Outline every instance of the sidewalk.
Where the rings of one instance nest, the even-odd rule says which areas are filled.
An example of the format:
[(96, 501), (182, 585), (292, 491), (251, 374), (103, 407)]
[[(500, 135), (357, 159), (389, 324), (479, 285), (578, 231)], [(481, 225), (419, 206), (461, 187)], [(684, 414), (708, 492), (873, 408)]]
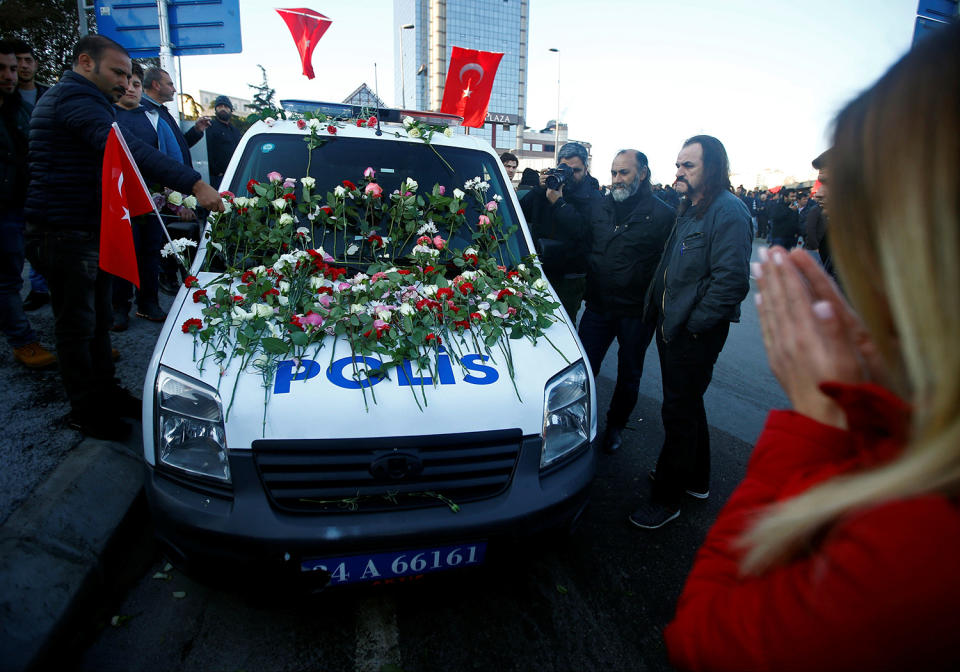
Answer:
[(48, 478), (0, 525), (0, 670), (40, 669), (48, 661), (72, 646), (81, 622), (108, 592), (124, 553), (120, 540), (123, 528), (146, 525), (146, 507), (143, 497), (142, 436), (139, 423), (135, 423), (132, 437), (124, 444), (86, 438), (73, 448)]

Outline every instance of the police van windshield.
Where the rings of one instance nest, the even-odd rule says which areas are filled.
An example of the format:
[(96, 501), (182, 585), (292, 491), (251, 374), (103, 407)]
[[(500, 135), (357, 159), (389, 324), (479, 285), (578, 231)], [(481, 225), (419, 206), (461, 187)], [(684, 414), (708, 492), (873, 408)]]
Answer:
[[(332, 137), (313, 152), (310, 162), (310, 175), (316, 179), (315, 194), (324, 195), (332, 191), (345, 180), (362, 185), (364, 170), (368, 167), (375, 169), (377, 183), (381, 186), (385, 197), (398, 189), (409, 178), (418, 182), (420, 194), (429, 194), (435, 184), (442, 185), (449, 196), (455, 188), (463, 189), (466, 182), (477, 177), (488, 183), (487, 200), (495, 200), (494, 195), (501, 197), (498, 212), (503, 219), (503, 235), (499, 256), (505, 265), (513, 266), (530, 253), (518, 225), (518, 219), (510, 199), (510, 187), (502, 180), (498, 159), (484, 152), (447, 146), (434, 148), (421, 141), (388, 141), (360, 138)], [(232, 193), (245, 194), (248, 180), (267, 181), (267, 174), (274, 171), (286, 176), (297, 178), (306, 175), (308, 152), (303, 135), (263, 134), (253, 137), (246, 147), (230, 186)], [(339, 247), (350, 243), (348, 239), (316, 235), (316, 243), (338, 257), (342, 252)], [(462, 227), (448, 242), (450, 249), (464, 249), (471, 246), (470, 231)], [(476, 222), (480, 213), (473, 198), (466, 198), (466, 221)], [(440, 235), (447, 238), (450, 231), (439, 231)], [(415, 240), (407, 246), (412, 249)]]

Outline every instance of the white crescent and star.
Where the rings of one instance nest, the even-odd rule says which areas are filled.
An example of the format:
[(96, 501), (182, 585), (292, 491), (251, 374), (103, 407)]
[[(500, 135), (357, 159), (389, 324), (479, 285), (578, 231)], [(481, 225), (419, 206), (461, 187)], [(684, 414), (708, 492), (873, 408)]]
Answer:
[[(122, 170), (119, 175), (117, 185), (118, 193), (123, 197), (123, 189), (124, 175)], [(130, 219), (129, 210), (125, 205), (121, 205), (124, 213), (121, 219), (123, 220), (127, 220), (129, 225), (133, 225)]]
[[(462, 83), (465, 74), (474, 71), (478, 73), (478, 78), (476, 81), (477, 85), (483, 78), (485, 73), (483, 67), (476, 63), (466, 63), (460, 70), (459, 76)], [(462, 93), (462, 97), (469, 97), (473, 92), (470, 88), (470, 84), (467, 84)]]

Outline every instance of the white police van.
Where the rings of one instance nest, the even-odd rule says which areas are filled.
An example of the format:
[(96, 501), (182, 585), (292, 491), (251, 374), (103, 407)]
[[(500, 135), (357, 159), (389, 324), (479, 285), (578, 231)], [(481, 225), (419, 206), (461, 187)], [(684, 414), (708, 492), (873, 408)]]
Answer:
[[(268, 381), (256, 370), (203, 361), (188, 324), (198, 324), (209, 299), (194, 294), (223, 278), (219, 269), (206, 270), (213, 240), (203, 239), (191, 270), (197, 285), (179, 290), (155, 349), (144, 384), (144, 455), (147, 467), (146, 490), (157, 534), (172, 560), (189, 569), (249, 569), (322, 587), (364, 582), (399, 582), (432, 572), (481, 565), (490, 548), (533, 533), (571, 526), (585, 508), (595, 471), (597, 427), (595, 385), (575, 330), (558, 303), (540, 339), (513, 338), (508, 358), (470, 338), (438, 348), (429, 376), (405, 363), (388, 376), (357, 383), (357, 368), (377, 369), (376, 357), (356, 357), (341, 336), (332, 335), (318, 354), (288, 358), (267, 371)], [(378, 124), (341, 124), (327, 132), (308, 160), (303, 120), (259, 121), (245, 134), (230, 163), (221, 189), (243, 195), (252, 179), (265, 185), (268, 173), (314, 177), (318, 194), (337, 188), (343, 179), (373, 168), (385, 197), (412, 181), (454, 189), (480, 175), (510, 235), (502, 241), (520, 259), (535, 249), (513, 190), (496, 154), (485, 140), (436, 132), (428, 144), (400, 120), (437, 125), (450, 119), (383, 110)], [(340, 118), (358, 117), (359, 109), (322, 107)], [(450, 265), (447, 278), (461, 271)]]

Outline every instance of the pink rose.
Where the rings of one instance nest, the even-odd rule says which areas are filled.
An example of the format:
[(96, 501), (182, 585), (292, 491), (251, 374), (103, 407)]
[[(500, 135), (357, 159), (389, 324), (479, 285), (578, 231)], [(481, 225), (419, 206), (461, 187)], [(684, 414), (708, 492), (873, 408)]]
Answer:
[(283, 183), (283, 187), (291, 189), (295, 188), (296, 184), (296, 181), (292, 178), (286, 178)]
[(490, 218), (485, 215), (480, 215), (479, 218), (478, 223), (481, 228), (489, 227), (491, 223)]
[(438, 191), (439, 195), (443, 196), (445, 193), (445, 187), (442, 185), (440, 185), (438, 189)]
[[(310, 311), (302, 317), (302, 322), (312, 326), (321, 326), (324, 320), (320, 314)], [(329, 302), (329, 297), (327, 297), (327, 298)]]
[(372, 182), (367, 184), (364, 190), (364, 193), (369, 194), (375, 198), (379, 198), (382, 194), (382, 187), (376, 183)]
[(282, 182), (284, 178), (280, 173), (274, 171), (267, 174), (267, 178), (269, 182)]
[(433, 238), (434, 246), (439, 250), (445, 249), (444, 248), (446, 241), (438, 235)]
[(363, 173), (364, 177), (371, 178), (371, 179), (375, 177), (375, 170), (371, 167), (367, 167), (364, 171)]
[(497, 205), (496, 201), (491, 200), (491, 201), (486, 204), (486, 210), (490, 212), (496, 211), (498, 206)]
[(321, 304), (325, 308), (329, 308), (332, 301), (332, 297), (327, 294), (322, 294), (317, 297), (317, 302)]

